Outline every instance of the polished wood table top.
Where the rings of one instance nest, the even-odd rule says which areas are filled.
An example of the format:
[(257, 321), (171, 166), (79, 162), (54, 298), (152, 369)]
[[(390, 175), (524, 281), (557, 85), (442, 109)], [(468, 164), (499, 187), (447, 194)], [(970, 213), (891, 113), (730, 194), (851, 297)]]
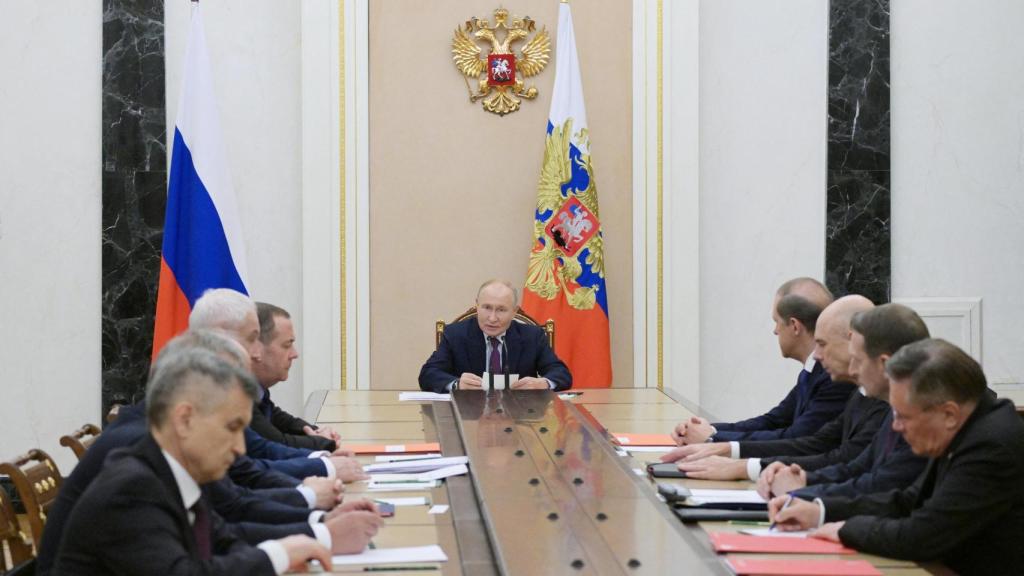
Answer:
[[(593, 426), (581, 411), (565, 409), (550, 401), (546, 406), (528, 405), (536, 412), (515, 414), (496, 413), (494, 405), (483, 419), (486, 402), (475, 415), (470, 403), (399, 402), (399, 391), (319, 391), (310, 396), (305, 409), (306, 418), (339, 431), (345, 444), (441, 442), (447, 457), (450, 445), (467, 451), (471, 458), (470, 477), (453, 477), (432, 491), (367, 493), (365, 482), (346, 486), (348, 496), (364, 495), (371, 498), (426, 496), (430, 504), (451, 504), (447, 513), (428, 515), (429, 506), (399, 507), (373, 542), (379, 547), (440, 545), (450, 561), (432, 565), (416, 565), (416, 570), (388, 569), (388, 574), (497, 574), (497, 565), (507, 566), (512, 574), (566, 573), (661, 574), (670, 566), (675, 573), (731, 573), (720, 557), (715, 558), (706, 534), (710, 531), (734, 531), (743, 527), (719, 521), (685, 525), (671, 517), (684, 536), (661, 524), (666, 506), (656, 507), (648, 497), (656, 492), (650, 479), (628, 473), (641, 469), (659, 453), (608, 456), (607, 432), (668, 433), (677, 421), (702, 413), (698, 407), (657, 389), (586, 390), (566, 403), (584, 407), (601, 426)], [(912, 563), (859, 553), (842, 559), (865, 559), (886, 575), (908, 575), (933, 573)], [(751, 482), (717, 482), (684, 479), (672, 480), (690, 487), (742, 489), (751, 487)], [(558, 442), (573, 461), (561, 467), (545, 454), (553, 454)], [(653, 560), (634, 568), (621, 568), (619, 560), (634, 554)], [(575, 557), (599, 559), (576, 569), (570, 565)], [(499, 551), (489, 549), (487, 532), (496, 533)], [(333, 573), (363, 572), (363, 566), (342, 567)], [(600, 513), (617, 522), (592, 521)], [(509, 542), (526, 542), (531, 545), (520, 550)], [(459, 409), (470, 410), (469, 417), (459, 420)], [(533, 473), (540, 481), (537, 486), (528, 486)], [(375, 456), (359, 456), (364, 463), (374, 462)], [(547, 518), (553, 511), (560, 517), (555, 522)], [(501, 558), (504, 549), (512, 551), (510, 558)], [(573, 523), (573, 530), (555, 529)], [(479, 502), (474, 492), (484, 493)]]

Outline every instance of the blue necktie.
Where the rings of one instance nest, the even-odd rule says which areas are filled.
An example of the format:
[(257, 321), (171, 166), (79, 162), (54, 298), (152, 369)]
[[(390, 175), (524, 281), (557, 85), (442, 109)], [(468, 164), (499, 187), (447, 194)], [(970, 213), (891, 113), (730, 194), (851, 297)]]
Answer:
[(265, 390), (264, 395), (260, 403), (259, 407), (261, 411), (268, 421), (271, 420), (273, 409), (270, 398), (269, 390)]

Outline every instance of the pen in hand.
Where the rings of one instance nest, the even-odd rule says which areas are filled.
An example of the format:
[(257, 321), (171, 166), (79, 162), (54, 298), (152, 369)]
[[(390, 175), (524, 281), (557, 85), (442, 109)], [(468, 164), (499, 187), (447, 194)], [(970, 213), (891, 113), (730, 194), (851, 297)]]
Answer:
[[(793, 495), (791, 493), (787, 498), (783, 505), (779, 510), (779, 514), (784, 510), (791, 504), (793, 499)], [(775, 530), (777, 525), (777, 521), (773, 521), (769, 526), (769, 530)], [(777, 512), (776, 517), (777, 519), (778, 514)]]

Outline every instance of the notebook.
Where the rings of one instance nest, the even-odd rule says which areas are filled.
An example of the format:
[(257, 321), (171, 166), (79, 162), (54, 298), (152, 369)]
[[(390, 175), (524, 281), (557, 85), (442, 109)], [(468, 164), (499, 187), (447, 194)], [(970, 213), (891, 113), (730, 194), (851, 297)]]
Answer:
[(824, 554), (853, 554), (857, 551), (846, 547), (841, 544), (817, 538), (779, 538), (764, 536), (752, 536), (730, 532), (714, 532), (708, 534), (713, 547), (717, 552), (777, 553)]
[(751, 559), (739, 557), (728, 557), (725, 563), (739, 576), (882, 576), (881, 572), (865, 560), (826, 560), (804, 559)]

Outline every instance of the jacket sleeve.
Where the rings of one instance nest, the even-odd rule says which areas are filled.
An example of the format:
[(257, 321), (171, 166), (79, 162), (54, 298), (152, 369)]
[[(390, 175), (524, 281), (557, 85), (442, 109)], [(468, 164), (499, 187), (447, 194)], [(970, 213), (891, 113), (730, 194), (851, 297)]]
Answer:
[(443, 334), (440, 345), (429, 357), (422, 367), (418, 377), (420, 388), (425, 391), (430, 391), (438, 393), (448, 393), (447, 387), (450, 383), (459, 379), (460, 375), (454, 374), (453, 344), (450, 340), (450, 329), (446, 329)]
[(334, 441), (324, 437), (307, 435), (303, 433), (293, 434), (283, 432), (270, 421), (258, 410), (254, 410), (252, 419), (249, 427), (255, 432), (266, 440), (289, 447), (300, 449), (306, 452), (322, 450), (332, 452), (337, 448)]
[(238, 485), (253, 489), (266, 488), (293, 488), (299, 484), (298, 480), (293, 477), (272, 470), (265, 461), (252, 459), (244, 455), (237, 458), (229, 470), (230, 477)]
[(842, 439), (842, 418), (837, 418), (825, 425), (812, 435), (798, 438), (762, 441), (740, 441), (740, 456), (744, 458), (757, 457), (763, 458), (777, 456), (794, 456), (819, 454), (838, 446)]
[(275, 428), (287, 434), (305, 435), (304, 428), (306, 425), (316, 430), (317, 426), (308, 422), (285, 411), (275, 404), (273, 408), (270, 421)]
[(537, 330), (534, 344), (538, 349), (537, 364), (537, 372), (539, 376), (548, 379), (554, 386), (555, 391), (568, 390), (572, 385), (572, 376), (568, 368), (557, 356), (549, 345), (547, 337), (542, 330)]
[(240, 522), (244, 521), (270, 523), (288, 523), (308, 521), (310, 511), (300, 493), (294, 489), (286, 489), (294, 493), (302, 502), (302, 507), (277, 502), (267, 498), (261, 494), (256, 494), (235, 485), (229, 480), (222, 480), (206, 484), (202, 488), (212, 508), (223, 518), (229, 522)]
[[(808, 402), (807, 406), (799, 415), (795, 415), (797, 387), (795, 387), (780, 404), (763, 416), (733, 424), (734, 428), (725, 429), (743, 431), (738, 433), (734, 432), (716, 433), (714, 437), (715, 441), (750, 440), (767, 440), (797, 438), (814, 434), (825, 425), (839, 417), (854, 388), (849, 383), (828, 381), (821, 385)], [(715, 423), (716, 428), (722, 429)]]

